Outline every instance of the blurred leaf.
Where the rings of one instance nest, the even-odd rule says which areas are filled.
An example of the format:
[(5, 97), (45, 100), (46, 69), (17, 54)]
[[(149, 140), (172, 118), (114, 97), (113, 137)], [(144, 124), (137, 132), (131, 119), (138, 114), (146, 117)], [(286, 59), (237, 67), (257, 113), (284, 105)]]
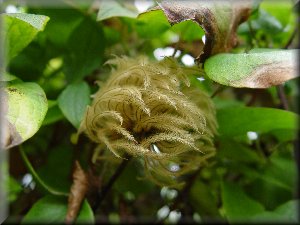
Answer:
[(137, 172), (137, 166), (133, 162), (129, 162), (129, 163), (124, 170), (121, 175), (116, 182), (114, 186), (115, 189), (119, 192), (124, 194), (125, 193), (129, 191), (129, 192), (133, 193), (136, 197), (144, 193), (150, 192), (153, 188), (153, 183), (152, 183), (147, 180), (143, 179), (138, 179), (141, 178), (141, 174)]
[(8, 73), (4, 72), (5, 73), (1, 74), (0, 78), (0, 82), (5, 81), (3, 82), (7, 82), (17, 79), (17, 77)]
[[(293, 1), (268, 1), (266, 0), (261, 2), (259, 9), (256, 14), (257, 16), (250, 19), (249, 22), (241, 24), (238, 30), (239, 34), (243, 35), (249, 42), (254, 36), (257, 40), (260, 46), (269, 46), (273, 48), (280, 48), (284, 47), (289, 40), (292, 34), (295, 30), (297, 25), (297, 18), (296, 13), (293, 12)], [(251, 31), (249, 26), (249, 25), (251, 25)]]
[[(68, 201), (67, 198), (49, 195), (42, 198), (36, 202), (22, 220), (22, 224), (42, 223), (45, 224), (64, 224), (65, 218), (67, 211), (67, 205)], [(76, 220), (75, 224), (89, 223), (94, 223), (95, 219), (91, 208), (86, 199), (83, 204)]]
[(102, 0), (100, 5), (97, 17), (98, 22), (99, 21), (104, 20), (113, 17), (125, 17), (136, 18), (138, 14), (137, 10), (135, 9), (133, 5), (132, 6), (131, 8), (125, 6), (125, 4), (123, 1), (123, 5), (120, 1), (112, 0), (108, 1), (106, 0)]
[[(297, 15), (294, 8), (293, 8), (296, 3), (297, 2), (289, 1), (278, 1), (274, 2), (270, 1), (263, 1), (260, 7), (260, 8), (264, 10), (268, 13), (273, 16), (280, 22), (282, 26), (282, 30), (275, 35), (272, 35), (272, 33), (269, 33), (271, 38), (273, 42), (273, 46), (275, 47), (279, 47), (280, 48), (286, 45), (289, 41), (289, 40), (297, 28), (298, 24), (297, 19)], [(292, 45), (290, 46), (296, 46), (294, 47), (295, 49), (297, 45)], [(296, 37), (295, 40), (297, 40)]]
[(213, 98), (213, 102), (214, 102), (216, 108), (219, 109), (229, 107), (238, 107), (245, 106), (245, 103), (243, 102), (232, 99), (223, 99), (216, 96), (217, 97)]
[(7, 187), (8, 193), (8, 201), (11, 202), (15, 201), (22, 190), (23, 190), (19, 182), (16, 181), (14, 177), (10, 176), (8, 178), (8, 189)]
[(214, 217), (214, 219), (220, 218), (218, 206), (217, 208), (217, 200), (213, 194), (212, 191), (213, 191), (207, 184), (197, 180), (193, 186), (192, 187), (190, 193), (190, 202), (197, 212), (200, 214), (201, 218), (210, 218)]
[(291, 224), (295, 224), (299, 223), (299, 200), (291, 200), (281, 205), (273, 211), (272, 212), (268, 211), (263, 212), (250, 218), (249, 222), (262, 223), (272, 223)]
[(204, 66), (207, 76), (213, 80), (224, 85), (236, 87), (261, 88), (266, 88), (283, 83), (288, 80), (295, 78), (298, 74), (297, 70), (298, 68), (296, 61), (298, 53), (298, 50), (279, 50), (277, 51), (269, 51), (257, 53), (244, 53), (234, 54), (226, 53), (217, 55), (210, 58), (206, 61)]
[(119, 31), (115, 29), (105, 26), (104, 28), (103, 26), (103, 31), (104, 31), (107, 42), (105, 43), (108, 45), (112, 45), (118, 43), (120, 43), (121, 39), (121, 35)]
[(279, 130), (274, 130), (270, 132), (273, 135), (277, 138), (278, 142), (282, 143), (283, 142), (295, 140), (297, 138), (297, 134), (294, 130), (286, 129), (277, 129)]
[(37, 170), (38, 174), (46, 185), (59, 192), (66, 193), (70, 192), (71, 180), (71, 175), (72, 165), (73, 153), (72, 149), (68, 146), (61, 144), (59, 146), (55, 147), (51, 150), (47, 156), (47, 161)]
[(45, 118), (42, 125), (48, 125), (56, 122), (64, 118), (64, 116), (61, 111), (58, 105), (57, 101), (49, 100), (48, 101), (48, 110)]
[[(41, 36), (45, 36), (45, 39), (49, 40), (54, 46), (63, 49), (66, 47), (69, 38), (72, 32), (84, 18), (84, 16), (79, 10), (72, 8), (52, 8), (44, 7), (42, 8), (36, 8), (30, 9), (30, 12), (38, 14), (46, 15), (51, 18)], [(46, 43), (49, 44), (49, 42)]]
[(163, 33), (169, 29), (171, 27), (166, 17), (162, 11), (160, 10), (152, 10), (144, 13), (139, 14), (138, 19), (137, 17), (136, 29), (140, 37), (147, 38), (151, 38), (158, 37)]
[(293, 1), (262, 1), (259, 8), (263, 11), (266, 12), (274, 18), (279, 21), (280, 24), (284, 27), (288, 24), (291, 18), (294, 17), (292, 12), (294, 4)]
[(275, 34), (281, 32), (283, 28), (283, 27), (279, 21), (274, 17), (265, 11), (261, 9), (260, 8), (257, 20), (251, 21), (252, 28), (255, 30), (263, 30), (271, 34)]
[(5, 27), (4, 34), (4, 38), (5, 42), (4, 46), (7, 46), (6, 54), (8, 55), (8, 61), (15, 56), (25, 47), (31, 42), (38, 32), (44, 30), (45, 27), (49, 19), (50, 18), (42, 15), (37, 15), (21, 13), (11, 13), (9, 14), (2, 14), (1, 17), (4, 17), (4, 22), (5, 20), (4, 27)]
[(40, 45), (37, 41), (32, 41), (26, 48), (10, 61), (8, 67), (9, 71), (11, 74), (15, 74), (22, 80), (26, 82), (36, 82), (39, 78), (43, 76), (43, 72), (45, 69), (49, 60), (52, 56), (50, 52), (49, 51), (49, 46), (45, 49), (46, 45), (45, 47)]
[(90, 89), (87, 83), (85, 82), (79, 82), (81, 83), (76, 83), (68, 85), (64, 91), (62, 92), (58, 98), (58, 105), (61, 110), (67, 119), (72, 123), (75, 128), (79, 128), (82, 119), (87, 106), (90, 102)]
[(261, 162), (261, 159), (257, 153), (252, 149), (240, 143), (230, 139), (222, 139), (218, 148), (218, 152), (217, 157), (222, 160), (231, 161), (238, 164), (243, 163), (250, 163)]
[[(253, 168), (250, 168), (249, 171), (251, 173), (247, 173), (247, 178), (252, 178), (250, 184), (246, 186), (247, 193), (253, 198), (260, 202), (262, 204), (266, 207), (266, 210), (273, 210), (279, 205), (291, 199), (293, 194), (292, 195), (291, 191), (281, 187), (282, 186), (275, 185), (271, 182), (269, 182), (260, 178), (262, 172), (259, 170), (253, 170)], [(256, 176), (253, 176), (252, 173), (253, 171), (256, 171)], [(239, 167), (235, 169), (239, 170)]]
[(275, 130), (280, 129), (287, 129), (294, 130), (296, 133), (298, 115), (292, 112), (282, 110), (278, 109), (258, 107), (227, 107), (229, 108), (224, 108), (217, 111), (217, 117), (219, 125), (219, 133), (221, 136), (232, 137), (240, 135), (245, 135), (249, 131), (265, 133)]
[(38, 84), (34, 83), (22, 83), (9, 84), (3, 91), (4, 91), (2, 106), (4, 106), (4, 112), (6, 113), (5, 126), (6, 133), (8, 142), (4, 143), (6, 148), (10, 148), (14, 146), (18, 145), (33, 136), (39, 129), (42, 123), (47, 111), (48, 107), (46, 96), (42, 88)]
[(179, 23), (172, 26), (171, 30), (179, 34), (181, 40), (184, 41), (190, 42), (196, 40), (201, 40), (203, 35), (205, 34), (205, 33), (201, 27), (195, 22), (191, 20), (187, 20)]
[(292, 193), (295, 190), (296, 186), (297, 169), (295, 163), (294, 159), (290, 158), (287, 158), (277, 154), (273, 154), (270, 158), (270, 160), (263, 171), (260, 174), (260, 178), (264, 180), (280, 187), (284, 188)]
[(198, 1), (200, 2), (192, 1), (185, 2), (179, 1), (169, 1), (165, 0), (160, 3), (158, 8), (162, 9), (167, 17), (171, 25), (187, 20), (193, 20), (201, 26), (205, 32), (206, 40), (203, 53), (200, 57), (200, 62), (202, 62), (211, 55), (222, 52), (229, 52), (237, 43), (236, 30), (239, 24), (247, 19), (250, 14), (252, 1), (235, 2), (231, 1), (216, 1), (212, 2), (208, 1)]
[(247, 222), (249, 218), (257, 214), (264, 212), (264, 207), (259, 203), (247, 196), (243, 189), (236, 184), (224, 182), (222, 182), (221, 189), (223, 208), (225, 212), (225, 214), (229, 222)]
[(65, 71), (66, 77), (68, 81), (73, 82), (79, 81), (83, 78), (88, 75), (101, 65), (103, 60), (103, 56), (105, 45), (105, 37), (103, 32), (101, 26), (94, 21), (89, 18), (85, 18), (74, 30), (71, 34), (70, 38), (68, 39), (67, 46), (69, 53), (65, 55), (64, 61)]

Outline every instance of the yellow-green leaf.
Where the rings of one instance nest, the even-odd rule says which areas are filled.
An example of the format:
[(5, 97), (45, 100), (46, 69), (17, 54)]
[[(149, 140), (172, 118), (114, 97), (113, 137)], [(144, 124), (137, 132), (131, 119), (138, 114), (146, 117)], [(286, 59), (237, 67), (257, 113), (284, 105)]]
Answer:
[(11, 14), (2, 14), (1, 16), (4, 21), (4, 42), (5, 52), (9, 60), (15, 56), (29, 44), (37, 34), (38, 32), (43, 31), (49, 19), (49, 17), (41, 15), (37, 15), (24, 13), (13, 13)]
[[(22, 224), (42, 223), (43, 224), (62, 224), (64, 223), (67, 210), (68, 199), (65, 197), (63, 197), (48, 195), (37, 201), (32, 207), (22, 220)], [(86, 200), (83, 203), (75, 224), (90, 224), (94, 223), (94, 215), (90, 206)]]
[(3, 107), (5, 116), (4, 123), (4, 131), (5, 137), (3, 143), (1, 143), (2, 147), (9, 148), (19, 144), (23, 142), (33, 136), (39, 129), (42, 123), (47, 111), (48, 107), (47, 99), (45, 94), (43, 90), (38, 84), (30, 82), (26, 83), (20, 82), (22, 83), (9, 84), (6, 88), (2, 88), (1, 93), (2, 97), (1, 102), (1, 107)]
[(240, 135), (246, 135), (250, 131), (256, 132), (265, 133), (280, 129), (287, 129), (292, 130), (296, 133), (297, 125), (298, 115), (292, 112), (287, 111), (278, 109), (271, 108), (255, 107), (226, 107), (228, 108), (223, 108), (217, 111), (217, 117), (219, 125), (219, 133), (221, 136), (232, 137)]
[(232, 54), (228, 53), (219, 54), (209, 58), (205, 63), (204, 66), (205, 71), (208, 77), (218, 83), (234, 87), (261, 88), (268, 88), (272, 86), (281, 84), (288, 80), (292, 79), (298, 76), (298, 70), (297, 59), (299, 51), (297, 50), (262, 50), (256, 49), (248, 53)]

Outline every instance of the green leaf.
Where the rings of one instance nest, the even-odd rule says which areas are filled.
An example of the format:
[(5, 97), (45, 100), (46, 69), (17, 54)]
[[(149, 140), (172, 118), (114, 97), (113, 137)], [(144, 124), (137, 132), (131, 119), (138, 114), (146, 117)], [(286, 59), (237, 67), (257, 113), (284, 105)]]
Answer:
[(153, 11), (148, 11), (144, 13), (142, 13), (138, 16), (136, 24), (136, 29), (140, 37), (147, 38), (153, 38), (161, 36), (162, 33), (166, 31), (171, 27), (167, 19), (162, 10), (151, 10)]
[(280, 129), (278, 130), (274, 130), (270, 132), (273, 136), (275, 136), (278, 141), (280, 142), (284, 142), (288, 141), (295, 140), (297, 136), (297, 134), (294, 130), (284, 129)]
[(282, 31), (283, 27), (281, 23), (274, 17), (262, 9), (260, 9), (258, 14), (258, 18), (255, 20), (251, 21), (252, 29), (257, 30), (264, 30), (264, 31), (274, 35)]
[(37, 40), (30, 43), (27, 47), (11, 60), (10, 61), (8, 65), (9, 72), (15, 75), (22, 80), (26, 82), (36, 81), (42, 77), (46, 67), (49, 61), (53, 56), (48, 53), (53, 49), (47, 45), (46, 44), (43, 48), (38, 42), (38, 37)]
[(58, 105), (61, 110), (67, 119), (72, 123), (75, 128), (79, 128), (82, 119), (87, 106), (90, 102), (90, 89), (87, 83), (85, 82), (79, 82), (81, 83), (77, 83), (68, 85), (66, 89), (62, 92), (58, 98)]
[(78, 10), (74, 8), (52, 8), (36, 8), (30, 9), (32, 13), (46, 15), (51, 18), (46, 27), (42, 35), (45, 36), (50, 43), (53, 44), (61, 49), (65, 48), (68, 40), (72, 32), (84, 18), (84, 15)]
[(69, 51), (64, 58), (64, 70), (68, 81), (73, 82), (79, 81), (83, 78), (88, 75), (101, 65), (103, 60), (103, 56), (105, 45), (105, 37), (101, 26), (94, 21), (89, 18), (85, 18), (74, 30), (71, 35), (67, 43), (67, 47)]
[(285, 129), (294, 130), (296, 133), (297, 125), (298, 115), (292, 112), (287, 111), (278, 109), (271, 108), (255, 107), (229, 107), (227, 108), (223, 108), (217, 111), (217, 118), (219, 125), (219, 135), (224, 136), (231, 137), (241, 135), (246, 135), (250, 131), (262, 133), (266, 133), (274, 130), (281, 129)]
[(4, 109), (6, 113), (6, 119), (5, 124), (7, 131), (7, 139), (6, 148), (10, 148), (23, 142), (33, 136), (39, 129), (42, 123), (47, 111), (48, 107), (46, 96), (42, 88), (38, 84), (34, 83), (22, 83), (9, 84), (4, 90), (8, 97), (4, 101)]
[[(248, 41), (252, 41), (249, 39), (253, 39), (253, 34), (259, 42), (260, 46), (272, 46), (272, 48), (280, 48), (284, 47), (289, 40), (295, 30), (297, 26), (297, 15), (293, 9), (294, 1), (262, 1), (259, 7), (259, 10), (256, 11), (256, 17), (252, 17), (252, 19), (247, 22), (243, 23), (239, 28), (239, 34), (242, 34)], [(249, 24), (251, 24), (251, 29), (250, 31)]]
[(221, 189), (223, 207), (225, 214), (225, 215), (229, 221), (230, 222), (247, 222), (248, 219), (256, 214), (261, 213), (264, 211), (264, 207), (259, 203), (247, 196), (243, 189), (236, 184), (224, 182), (222, 182)]
[[(278, 205), (282, 204), (287, 201), (291, 199), (293, 195), (290, 190), (283, 188), (278, 185), (274, 185), (274, 183), (266, 181), (266, 180), (260, 178), (261, 172), (262, 171), (257, 171), (256, 179), (253, 179), (256, 177), (249, 173), (248, 172), (247, 177), (252, 178), (251, 184), (247, 185), (247, 192), (250, 196), (258, 201), (265, 206), (267, 210), (271, 210), (275, 209)], [(249, 172), (251, 172), (250, 170), (254, 171), (253, 166), (249, 168)], [(237, 167), (236, 170), (239, 170), (239, 167)], [(285, 175), (288, 176), (290, 175)]]
[(204, 217), (210, 218), (214, 217), (214, 219), (220, 218), (218, 206), (217, 208), (217, 199), (213, 192), (214, 191), (211, 187), (204, 183), (197, 180), (193, 186), (192, 187), (189, 195), (190, 199), (190, 202), (192, 205), (201, 216), (201, 218), (206, 218)]
[(42, 181), (48, 186), (52, 189), (62, 193), (68, 193), (70, 190), (71, 182), (72, 166), (73, 152), (69, 145), (60, 144), (60, 145), (51, 150), (47, 156), (47, 161), (39, 168), (38, 168), (37, 172)]
[(232, 99), (226, 99), (220, 98), (216, 96), (217, 97), (213, 98), (213, 101), (217, 110), (218, 109), (229, 107), (238, 107), (245, 106), (245, 103), (243, 102)]
[(97, 16), (97, 20), (100, 21), (113, 17), (125, 17), (136, 18), (138, 14), (138, 12), (131, 7), (131, 8), (125, 6), (125, 4), (120, 4), (122, 3), (114, 0), (107, 1), (105, 0), (103, 1), (101, 1), (101, 3), (99, 7), (98, 15)]
[(9, 82), (14, 80), (18, 78), (16, 77), (15, 76), (10, 74), (6, 72), (5, 71), (2, 75), (1, 73), (0, 79), (0, 83), (2, 81)]
[(14, 177), (10, 176), (8, 178), (8, 189), (7, 187), (8, 193), (8, 198), (9, 202), (11, 202), (15, 201), (22, 190), (22, 188), (20, 184)]
[(291, 200), (281, 205), (273, 211), (266, 211), (257, 215), (253, 216), (249, 221), (251, 222), (270, 223), (280, 223), (282, 224), (299, 223), (299, 205), (300, 201), (298, 200)]
[(283, 83), (298, 76), (296, 58), (297, 60), (298, 50), (278, 50), (276, 51), (254, 52), (234, 54), (225, 53), (216, 55), (210, 58), (205, 62), (204, 67), (207, 76), (214, 81), (224, 85), (236, 87), (261, 88), (266, 88)]
[[(56, 196), (48, 195), (37, 201), (32, 207), (22, 220), (22, 224), (42, 223), (45, 224), (58, 224), (58, 223), (62, 224), (64, 223), (67, 210), (68, 199), (65, 197), (60, 197)], [(86, 200), (85, 200), (78, 215), (77, 219), (75, 224), (88, 223), (94, 223), (95, 219), (92, 211), (90, 206)]]
[(147, 193), (153, 190), (153, 183), (152, 183), (147, 180), (138, 178), (142, 176), (141, 174), (137, 172), (137, 166), (133, 162), (129, 162), (129, 163), (124, 170), (121, 175), (115, 183), (114, 188), (120, 193), (126, 194), (124, 193), (129, 192), (130, 192), (136, 197), (144, 193)]
[(103, 26), (103, 31), (104, 31), (107, 42), (106, 41), (107, 46), (109, 46), (115, 44), (120, 43), (121, 39), (121, 35), (119, 31), (113, 28), (112, 28), (105, 26), (104, 28)]
[(179, 34), (181, 40), (189, 42), (196, 40), (201, 40), (203, 35), (205, 34), (203, 30), (198, 24), (191, 20), (187, 20), (174, 25), (175, 26), (172, 26), (171, 30)]
[(227, 164), (229, 162), (238, 163), (236, 164), (245, 163), (243, 164), (250, 163), (256, 163), (261, 161), (261, 159), (257, 153), (250, 148), (245, 145), (242, 144), (231, 139), (227, 140), (228, 139), (222, 139), (220, 142), (220, 147), (219, 145), (217, 157), (221, 160), (226, 160)]
[(289, 23), (291, 19), (295, 19), (293, 13), (291, 13), (293, 9), (294, 3), (291, 1), (278, 1), (274, 2), (270, 1), (262, 1), (262, 3), (260, 5), (260, 9), (270, 14), (275, 18), (284, 26), (285, 26)]
[(15, 56), (31, 42), (38, 32), (43, 31), (49, 19), (49, 17), (41, 15), (37, 15), (21, 13), (14, 13), (12, 14), (2, 14), (1, 17), (4, 17), (4, 38), (5, 42), (4, 44), (7, 48), (6, 53), (9, 60)]
[(270, 160), (266, 166), (266, 168), (260, 174), (260, 178), (264, 180), (287, 190), (288, 191), (292, 192), (295, 190), (296, 186), (297, 169), (295, 163), (294, 158), (293, 160), (292, 156), (288, 158), (274, 153), (270, 158)]
[[(259, 165), (255, 170), (252, 163), (249, 168), (251, 173), (247, 173), (247, 177), (251, 178), (251, 183), (247, 182), (247, 193), (260, 202), (265, 206), (267, 210), (273, 210), (279, 205), (291, 199), (297, 190), (297, 169), (294, 152), (294, 145), (281, 144), (264, 163)], [(237, 166), (236, 171), (240, 170), (239, 166)], [(256, 175), (252, 173), (255, 171)]]
[(48, 103), (49, 107), (45, 118), (43, 122), (43, 125), (48, 125), (56, 122), (64, 118), (63, 114), (58, 105), (57, 101), (49, 100), (48, 99)]

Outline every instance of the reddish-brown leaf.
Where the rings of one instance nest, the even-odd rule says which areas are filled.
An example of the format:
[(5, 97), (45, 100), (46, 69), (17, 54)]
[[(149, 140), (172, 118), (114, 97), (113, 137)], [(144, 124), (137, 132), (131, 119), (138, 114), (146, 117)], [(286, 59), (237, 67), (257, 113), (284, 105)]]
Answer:
[(227, 52), (237, 45), (237, 37), (236, 32), (238, 25), (247, 20), (251, 12), (252, 0), (234, 1), (233, 0), (229, 1), (203, 0), (193, 1), (172, 1), (166, 0), (159, 3), (159, 6), (152, 9), (162, 9), (171, 25), (187, 20), (192, 20), (199, 24), (205, 32), (206, 40), (203, 50), (197, 58), (198, 62), (203, 63), (209, 56), (223, 52)]
[(84, 199), (88, 189), (88, 181), (87, 176), (83, 170), (82, 169), (78, 161), (76, 161), (74, 170), (73, 175), (73, 184), (72, 184), (70, 193), (68, 201), (68, 208), (66, 218), (65, 220), (67, 224), (70, 224), (74, 222), (80, 209), (82, 203)]

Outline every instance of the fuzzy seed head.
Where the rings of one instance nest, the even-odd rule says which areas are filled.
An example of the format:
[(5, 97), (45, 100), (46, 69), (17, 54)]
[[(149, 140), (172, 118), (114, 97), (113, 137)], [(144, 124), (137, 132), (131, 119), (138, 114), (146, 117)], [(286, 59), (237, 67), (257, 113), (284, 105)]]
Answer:
[(91, 140), (104, 146), (118, 157), (126, 158), (127, 154), (138, 158), (144, 163), (146, 176), (161, 185), (170, 185), (178, 184), (177, 178), (182, 175), (198, 168), (205, 163), (206, 159), (214, 155), (215, 150), (212, 139), (217, 127), (214, 108), (211, 99), (202, 91), (191, 86), (187, 75), (191, 69), (182, 67), (171, 57), (158, 62), (150, 62), (145, 56), (133, 59), (125, 57), (120, 58), (116, 57), (106, 63), (117, 67), (115, 68), (106, 82), (94, 96), (93, 104), (87, 109), (81, 128)]

